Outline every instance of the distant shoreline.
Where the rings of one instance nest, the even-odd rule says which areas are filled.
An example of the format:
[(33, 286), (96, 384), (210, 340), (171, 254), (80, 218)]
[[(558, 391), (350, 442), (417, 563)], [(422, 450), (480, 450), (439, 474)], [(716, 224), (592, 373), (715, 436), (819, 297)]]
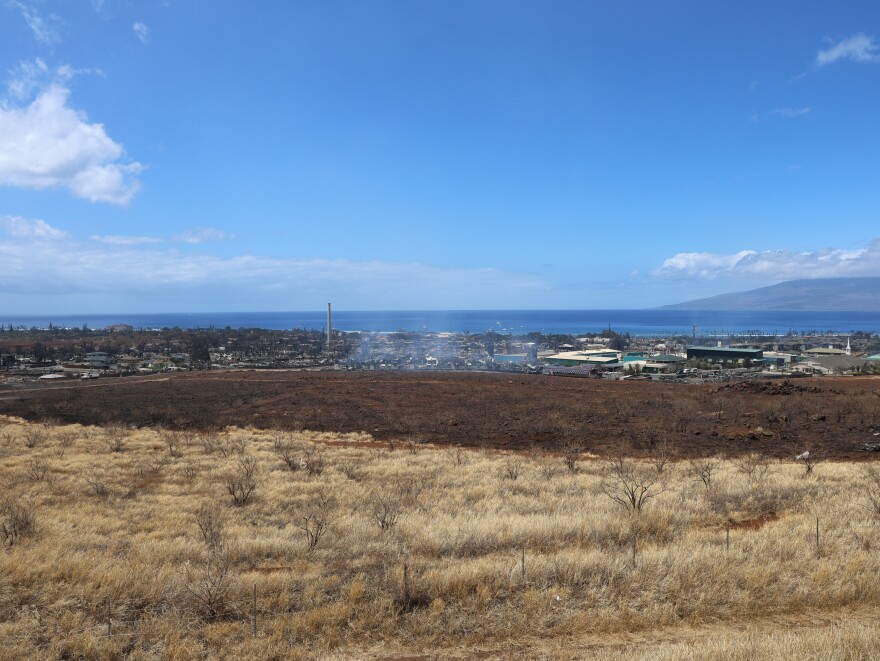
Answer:
[[(333, 328), (338, 331), (391, 332), (402, 330), (409, 332), (483, 333), (493, 331), (501, 334), (522, 335), (530, 333), (574, 335), (595, 334), (610, 329), (618, 333), (646, 337), (693, 336), (695, 325), (697, 337), (710, 338), (749, 335), (778, 336), (807, 333), (846, 335), (856, 331), (880, 333), (880, 312), (848, 311), (759, 311), (644, 309), (640, 310), (531, 310), (333, 311)], [(119, 324), (141, 329), (184, 328), (258, 328), (270, 330), (308, 329), (320, 330), (326, 327), (326, 310), (293, 312), (228, 312), (194, 313), (14, 315), (0, 317), (2, 327), (48, 328), (50, 324), (59, 327), (100, 329)]]

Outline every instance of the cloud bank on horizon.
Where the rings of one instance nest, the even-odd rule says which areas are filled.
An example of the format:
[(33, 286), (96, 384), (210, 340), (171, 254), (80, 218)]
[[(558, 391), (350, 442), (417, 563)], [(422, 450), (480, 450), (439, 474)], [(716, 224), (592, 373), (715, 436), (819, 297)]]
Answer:
[[(0, 110), (0, 305), (11, 312), (139, 310), (304, 309), (332, 300), (351, 309), (646, 307), (799, 278), (880, 275), (875, 156), (880, 146), (873, 110), (880, 101), (880, 12), (868, 0), (857, 0), (845, 9), (803, 8), (792, 0), (762, 8), (762, 22), (752, 21), (746, 8), (700, 7), (686, 27), (676, 14), (647, 4), (635, 15), (621, 7), (558, 6), (530, 12), (515, 4), (454, 7), (432, 1), (404, 8), (342, 0), (343, 12), (283, 2), (258, 14), (227, 5), (206, 25), (197, 8), (155, 0), (129, 5), (94, 0), (74, 5), (57, 0), (0, 1), (0, 69), (6, 71)], [(783, 38), (766, 42), (762, 26)]]

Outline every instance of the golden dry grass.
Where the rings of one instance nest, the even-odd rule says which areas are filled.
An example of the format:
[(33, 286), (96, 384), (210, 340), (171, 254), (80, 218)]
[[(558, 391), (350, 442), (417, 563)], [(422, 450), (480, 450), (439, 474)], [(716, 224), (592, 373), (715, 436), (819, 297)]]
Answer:
[[(719, 461), (708, 489), (683, 462), (667, 465), (660, 481), (650, 463), (626, 465), (664, 489), (635, 515), (607, 496), (620, 484), (607, 461), (583, 460), (572, 474), (561, 458), (372, 443), (368, 435), (282, 434), (234, 428), (213, 436), (137, 430), (37, 426), (4, 417), (0, 421), (0, 483), (5, 524), (13, 511), (33, 513), (34, 529), (8, 541), (0, 554), (0, 635), (4, 658), (385, 658), (434, 650), (441, 656), (468, 657), (468, 650), (483, 649), (488, 657), (583, 658), (876, 658), (880, 650), (873, 614), (880, 613), (880, 516), (870, 501), (879, 487), (862, 466), (821, 462), (809, 476), (800, 464), (774, 462), (765, 475), (746, 475), (744, 462)], [(245, 457), (256, 461), (255, 489), (248, 504), (235, 506), (226, 485)], [(780, 617), (790, 624), (741, 634), (736, 630)], [(257, 594), (257, 637), (252, 636), (253, 591)], [(203, 535), (198, 523), (214, 522), (218, 535)], [(818, 558), (815, 537), (817, 516), (821, 535)], [(315, 525), (328, 525), (315, 542)], [(811, 627), (818, 612), (826, 626)], [(827, 626), (840, 613), (841, 626)]]

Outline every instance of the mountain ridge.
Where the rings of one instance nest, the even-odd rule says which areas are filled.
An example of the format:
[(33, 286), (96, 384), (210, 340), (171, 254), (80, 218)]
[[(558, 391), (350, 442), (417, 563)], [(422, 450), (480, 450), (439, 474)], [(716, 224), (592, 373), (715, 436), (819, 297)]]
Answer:
[(757, 310), (780, 311), (853, 311), (880, 312), (880, 277), (854, 277), (846, 278), (798, 279), (746, 291), (729, 293), (662, 306), (656, 309), (677, 310)]

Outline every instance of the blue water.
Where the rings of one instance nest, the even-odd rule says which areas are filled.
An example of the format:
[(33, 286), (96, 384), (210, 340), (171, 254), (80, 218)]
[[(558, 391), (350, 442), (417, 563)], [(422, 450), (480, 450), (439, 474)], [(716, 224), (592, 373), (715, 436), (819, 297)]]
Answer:
[[(520, 334), (530, 332), (575, 334), (594, 333), (610, 328), (617, 332), (644, 336), (691, 335), (695, 323), (697, 336), (704, 337), (752, 333), (784, 335), (788, 332), (813, 331), (847, 333), (858, 330), (880, 333), (880, 312), (728, 312), (661, 310), (489, 310), (480, 311), (333, 311), (333, 327), (342, 331), (418, 331), (479, 333), (491, 330), (504, 334)], [(296, 328), (321, 329), (326, 325), (326, 310), (299, 312), (245, 312), (145, 314), (100, 314), (0, 317), (0, 324), (7, 325), (45, 328), (51, 323), (58, 326), (79, 328), (84, 325), (96, 329), (120, 323), (148, 329), (169, 327), (194, 328), (216, 327), (286, 329)]]

